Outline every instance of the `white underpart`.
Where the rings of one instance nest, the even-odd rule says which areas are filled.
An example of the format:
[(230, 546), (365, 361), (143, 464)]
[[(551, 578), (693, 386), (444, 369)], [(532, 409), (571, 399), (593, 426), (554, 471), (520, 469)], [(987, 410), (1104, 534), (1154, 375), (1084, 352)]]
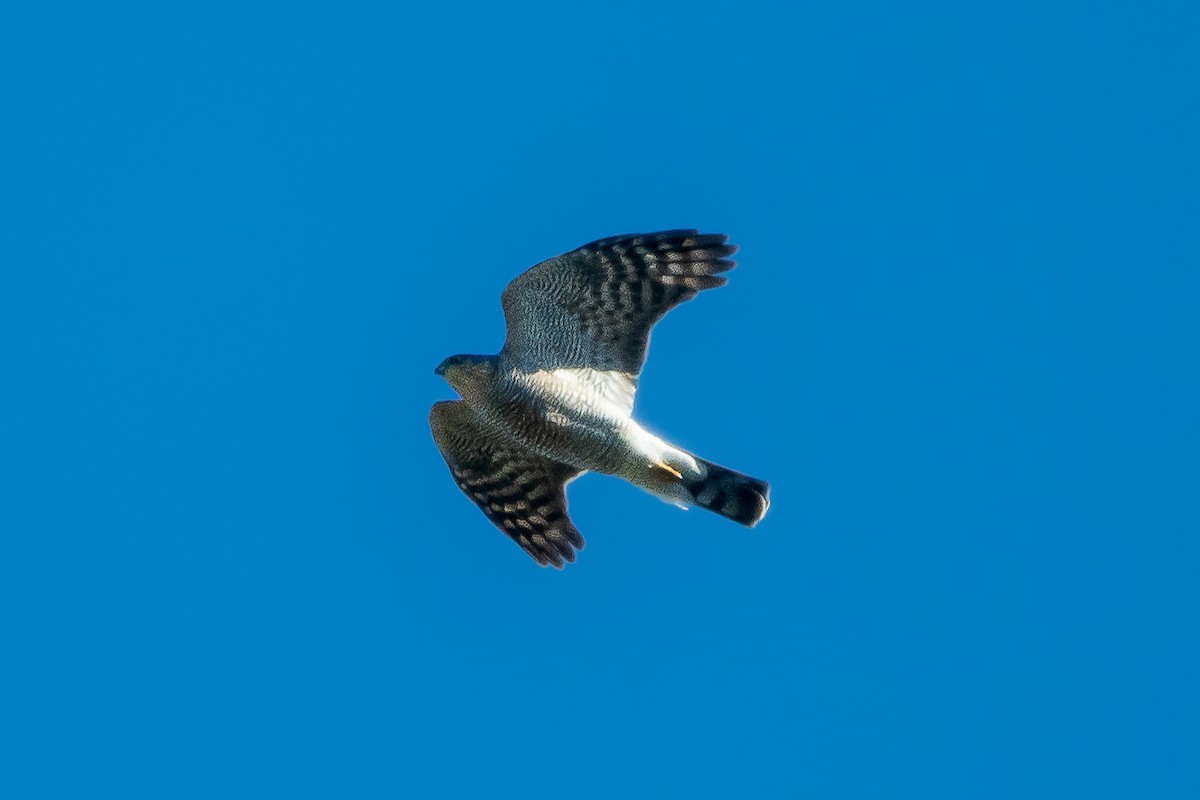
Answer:
[[(640, 453), (645, 464), (667, 465), (688, 479), (692, 480), (702, 477), (704, 471), (692, 455), (647, 431), (631, 419), (627, 435), (636, 452)], [(634, 480), (630, 482), (664, 501), (684, 510), (690, 508), (693, 499), (682, 483), (670, 481), (656, 481), (645, 483)]]
[(679, 472), (686, 478), (695, 479), (702, 476), (702, 470), (692, 455), (649, 432), (634, 422), (628, 432), (628, 438), (635, 450), (643, 455), (648, 464), (665, 464)]
[[(543, 386), (554, 386), (556, 394), (567, 401), (565, 409), (548, 411), (547, 418), (559, 424), (594, 427), (597, 423), (618, 433), (637, 456), (638, 464), (631, 466), (629, 479), (651, 465), (667, 465), (690, 480), (701, 478), (705, 472), (692, 455), (646, 430), (632, 418), (632, 414), (636, 384), (625, 372), (584, 368), (561, 368), (534, 372), (530, 376), (534, 382)], [(647, 486), (634, 479), (633, 482), (667, 502), (687, 508), (685, 500), (690, 499), (683, 487), (655, 482)]]
[(607, 371), (588, 368), (560, 368), (551, 370), (541, 370), (532, 374), (535, 381), (548, 386), (553, 385), (559, 391), (571, 397), (579, 403), (580, 410), (615, 420), (631, 418), (636, 386), (627, 374), (619, 371)]

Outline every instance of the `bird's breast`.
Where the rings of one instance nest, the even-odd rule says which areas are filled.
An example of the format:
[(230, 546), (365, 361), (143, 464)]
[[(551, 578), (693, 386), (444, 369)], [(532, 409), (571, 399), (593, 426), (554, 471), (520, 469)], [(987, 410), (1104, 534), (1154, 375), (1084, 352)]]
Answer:
[(629, 421), (627, 413), (595, 383), (571, 370), (556, 370), (512, 374), (497, 384), (498, 393), (493, 408), (497, 421), (511, 436), (545, 457), (593, 471), (614, 472), (617, 468), (624, 445), (623, 431)]

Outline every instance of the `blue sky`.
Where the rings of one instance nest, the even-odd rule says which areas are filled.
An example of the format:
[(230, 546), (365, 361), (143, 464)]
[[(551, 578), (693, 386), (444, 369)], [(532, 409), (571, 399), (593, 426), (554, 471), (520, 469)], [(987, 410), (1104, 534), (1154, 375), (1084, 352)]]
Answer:
[[(1200, 791), (1197, 399), (1200, 102), (1197, 12), (1187, 3), (838, 4), (822, 8), (652, 3), (648, 5), (128, 4), (117, 10), (45, 2), (6, 10), (1, 28), (0, 409), (0, 719), (0, 793), (7, 797), (1196, 797)], [(729, 233), (742, 250), (728, 286), (680, 308), (657, 329), (637, 408), (649, 426), (709, 458), (770, 480), (774, 507), (753, 532), (701, 511), (681, 512), (615, 480), (591, 475), (571, 485), (571, 512), (590, 545), (567, 571), (540, 570), (457, 492), (427, 432), (428, 406), (452, 394), (431, 369), (451, 352), (495, 352), (504, 337), (498, 293), (524, 267), (603, 235), (676, 227)]]

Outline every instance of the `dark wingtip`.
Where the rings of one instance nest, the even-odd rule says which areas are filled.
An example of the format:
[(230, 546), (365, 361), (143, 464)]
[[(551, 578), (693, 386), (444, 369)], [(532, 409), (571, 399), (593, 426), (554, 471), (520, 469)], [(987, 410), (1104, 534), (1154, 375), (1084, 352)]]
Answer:
[(566, 564), (575, 562), (579, 551), (584, 550), (585, 543), (581, 534), (573, 526), (568, 528), (552, 529), (548, 531), (518, 537), (517, 542), (527, 554), (541, 566), (562, 570)]

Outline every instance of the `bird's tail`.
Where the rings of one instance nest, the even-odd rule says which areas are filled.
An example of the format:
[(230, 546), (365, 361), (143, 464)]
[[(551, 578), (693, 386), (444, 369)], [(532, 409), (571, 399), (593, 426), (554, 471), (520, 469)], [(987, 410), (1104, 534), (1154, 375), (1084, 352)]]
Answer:
[(763, 518), (769, 507), (769, 485), (765, 482), (696, 457), (696, 462), (703, 474), (699, 479), (683, 479), (682, 484), (692, 503), (726, 517), (748, 527), (753, 527)]

